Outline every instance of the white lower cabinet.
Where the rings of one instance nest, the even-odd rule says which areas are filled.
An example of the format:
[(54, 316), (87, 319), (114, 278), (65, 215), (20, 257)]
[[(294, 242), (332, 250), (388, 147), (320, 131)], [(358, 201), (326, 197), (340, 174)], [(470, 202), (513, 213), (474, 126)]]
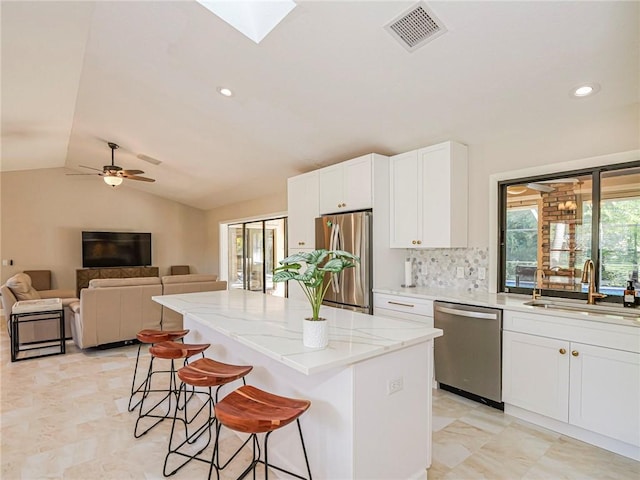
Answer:
[[(503, 338), (503, 399), (507, 413), (518, 414), (508, 410), (512, 406), (564, 423), (551, 425), (543, 421), (543, 425), (552, 427), (567, 424), (568, 431), (560, 431), (634, 458), (640, 455), (640, 361), (640, 332), (638, 328), (581, 320), (511, 312), (505, 312)], [(627, 445), (612, 443), (607, 438)], [(604, 437), (593, 437), (592, 432)]]
[(569, 418), (568, 409), (569, 387), (569, 342), (555, 339), (505, 331), (503, 335), (503, 401), (510, 404), (562, 421), (567, 422)]
[(571, 354), (569, 410), (569, 423), (633, 445), (640, 446), (640, 354), (578, 343), (571, 343)]

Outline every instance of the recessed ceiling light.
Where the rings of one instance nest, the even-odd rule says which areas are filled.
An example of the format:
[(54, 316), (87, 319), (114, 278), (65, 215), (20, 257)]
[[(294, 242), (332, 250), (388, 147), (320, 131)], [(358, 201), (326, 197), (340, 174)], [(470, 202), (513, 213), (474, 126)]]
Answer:
[(227, 97), (231, 97), (233, 94), (233, 92), (229, 89), (224, 87), (220, 87), (217, 89), (220, 94)]
[(590, 83), (575, 87), (571, 90), (570, 95), (575, 98), (583, 98), (592, 95), (596, 93), (600, 90), (600, 85), (596, 83)]

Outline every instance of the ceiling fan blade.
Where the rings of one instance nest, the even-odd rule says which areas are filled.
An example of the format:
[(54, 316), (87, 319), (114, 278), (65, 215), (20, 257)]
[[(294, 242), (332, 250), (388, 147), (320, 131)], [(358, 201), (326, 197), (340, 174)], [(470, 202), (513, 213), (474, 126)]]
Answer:
[(545, 185), (544, 186), (541, 182), (538, 182), (534, 183), (529, 183), (525, 186), (530, 189), (545, 193), (549, 193), (556, 190), (554, 189), (556, 188)]
[(565, 179), (560, 179), (544, 180), (535, 182), (535, 183), (540, 184), (551, 184), (555, 183), (556, 184), (574, 183), (579, 183), (580, 181), (579, 179), (575, 178), (563, 178)]
[(104, 171), (103, 170), (88, 166), (82, 165), (78, 165), (79, 167), (95, 170), (100, 172)]
[(145, 171), (137, 170), (122, 170), (121, 173), (121, 175), (125, 177), (134, 175), (143, 174), (144, 172)]
[(134, 180), (148, 182), (155, 182), (155, 179), (153, 179), (145, 177), (133, 175), (134, 176), (125, 176), (124, 178), (128, 179), (129, 180)]
[(85, 176), (89, 175), (91, 176), (96, 175), (100, 175), (100, 173), (67, 173), (64, 175), (73, 176)]

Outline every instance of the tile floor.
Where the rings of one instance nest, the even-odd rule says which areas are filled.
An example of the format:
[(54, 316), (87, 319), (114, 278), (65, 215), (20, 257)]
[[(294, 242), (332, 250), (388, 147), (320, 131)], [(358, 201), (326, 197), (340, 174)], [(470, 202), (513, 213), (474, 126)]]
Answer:
[[(80, 352), (69, 341), (67, 354), (11, 363), (6, 328), (0, 331), (1, 390), (0, 423), (0, 476), (3, 480), (55, 478), (74, 479), (160, 479), (171, 422), (164, 422), (142, 438), (136, 440), (132, 434), (136, 417), (127, 411), (128, 394), (137, 346)], [(446, 479), (624, 479), (640, 479), (640, 463), (511, 418), (498, 411), (446, 392), (436, 391), (434, 399), (434, 429), (433, 464), (428, 473), (429, 480)], [(192, 462), (172, 478), (181, 479), (207, 478), (208, 468), (204, 463)], [(235, 436), (228, 436), (223, 443), (223, 456), (240, 442)], [(223, 472), (221, 479), (235, 478), (243, 468), (239, 465)], [(246, 454), (239, 462), (248, 460)]]
[(506, 415), (501, 411), (444, 391), (434, 391), (433, 414), (433, 442), (432, 465), (428, 472), (428, 480), (482, 479), (503, 480), (527, 479), (640, 480), (640, 462), (635, 461)]

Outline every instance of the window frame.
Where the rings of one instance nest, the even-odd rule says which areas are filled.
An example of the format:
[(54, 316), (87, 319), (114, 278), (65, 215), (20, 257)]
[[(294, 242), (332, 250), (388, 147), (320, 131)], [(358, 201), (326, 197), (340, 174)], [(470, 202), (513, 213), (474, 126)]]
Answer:
[[(592, 185), (591, 199), (592, 203), (592, 216), (591, 249), (594, 264), (595, 270), (595, 284), (600, 285), (600, 266), (601, 262), (600, 241), (601, 173), (632, 168), (640, 168), (640, 160), (627, 162), (583, 168), (538, 175), (522, 177), (498, 181), (498, 227), (497, 250), (498, 267), (497, 272), (497, 293), (532, 294), (533, 288), (517, 287), (506, 287), (506, 255), (507, 187), (512, 185), (545, 181), (569, 177), (591, 175)], [(587, 293), (548, 289), (541, 289), (542, 295), (549, 297), (557, 297), (587, 300)], [(610, 295), (601, 300), (605, 302), (622, 303), (622, 298)]]

